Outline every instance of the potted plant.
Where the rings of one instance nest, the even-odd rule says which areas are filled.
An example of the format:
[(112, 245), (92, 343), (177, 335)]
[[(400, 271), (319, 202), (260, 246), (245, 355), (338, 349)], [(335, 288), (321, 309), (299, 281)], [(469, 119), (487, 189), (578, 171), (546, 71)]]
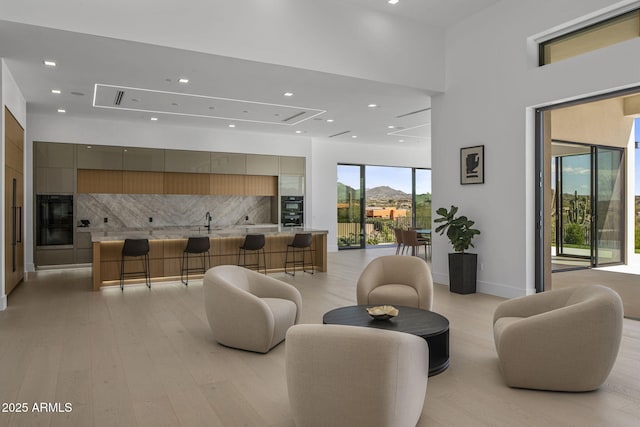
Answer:
[(450, 241), (454, 249), (455, 253), (449, 253), (449, 265), (450, 291), (463, 294), (475, 293), (476, 289), (477, 265), (477, 254), (469, 253), (464, 252), (470, 247), (475, 247), (471, 242), (476, 235), (480, 234), (479, 230), (472, 228), (475, 222), (470, 220), (465, 216), (455, 216), (458, 211), (458, 207), (452, 205), (450, 209), (440, 208), (435, 212), (441, 216), (433, 221), (436, 223), (443, 223), (437, 227), (435, 231), (441, 235), (446, 234)]

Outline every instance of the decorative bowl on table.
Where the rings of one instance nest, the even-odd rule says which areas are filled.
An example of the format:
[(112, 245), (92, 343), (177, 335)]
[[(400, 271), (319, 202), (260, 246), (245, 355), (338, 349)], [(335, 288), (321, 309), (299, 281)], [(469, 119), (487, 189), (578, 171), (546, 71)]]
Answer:
[(399, 310), (393, 306), (389, 305), (379, 306), (369, 307), (366, 309), (368, 313), (373, 319), (378, 320), (388, 320), (392, 318), (398, 316)]

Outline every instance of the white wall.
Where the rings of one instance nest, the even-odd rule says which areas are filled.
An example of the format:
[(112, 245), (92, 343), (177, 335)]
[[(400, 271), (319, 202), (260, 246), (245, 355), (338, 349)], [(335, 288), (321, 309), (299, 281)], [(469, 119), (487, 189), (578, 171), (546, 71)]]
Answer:
[[(535, 229), (534, 210), (535, 181), (533, 107), (610, 91), (640, 84), (640, 38), (538, 68), (535, 45), (530, 37), (603, 8), (610, 7), (614, 2), (602, 0), (561, 0), (540, 2), (513, 0), (493, 6), (448, 30), (446, 45), (446, 92), (432, 99), (433, 208), (456, 205), (475, 222), (482, 234), (474, 239), (479, 264), (478, 291), (506, 297), (519, 296), (534, 292)], [(459, 153), (460, 147), (485, 144), (485, 185), (459, 185)], [(435, 235), (434, 239), (433, 266), (434, 281), (448, 283), (447, 253), (452, 250), (446, 237)]]
[(262, 62), (308, 69), (438, 91), (443, 89), (444, 81), (444, 34), (442, 30), (373, 10), (368, 10), (344, 0), (246, 0), (222, 1), (200, 0), (166, 1), (143, 1), (115, 0), (89, 3), (85, 0), (67, 0), (63, 2), (53, 2), (49, 0), (0, 0), (0, 19), (196, 51)]
[(328, 251), (337, 251), (337, 163), (344, 163), (406, 167), (431, 168), (431, 162), (430, 145), (426, 142), (416, 142), (400, 143), (396, 147), (371, 145), (364, 143), (343, 142), (326, 139), (314, 139), (312, 145), (312, 172), (311, 200), (313, 208), (311, 220), (314, 228), (328, 230)]
[(0, 135), (0, 139), (2, 142), (0, 153), (0, 164), (2, 167), (0, 174), (0, 201), (2, 202), (0, 208), (0, 226), (2, 230), (0, 242), (0, 311), (6, 308), (7, 301), (5, 293), (5, 252), (9, 249), (5, 247), (4, 231), (6, 214), (4, 201), (6, 196), (5, 191), (5, 149), (6, 145), (5, 138), (5, 117), (4, 112), (5, 106), (10, 110), (23, 128), (26, 128), (26, 102), (11, 73), (5, 63), (4, 59), (0, 59), (1, 65), (0, 77), (1, 85), (0, 95), (1, 103)]

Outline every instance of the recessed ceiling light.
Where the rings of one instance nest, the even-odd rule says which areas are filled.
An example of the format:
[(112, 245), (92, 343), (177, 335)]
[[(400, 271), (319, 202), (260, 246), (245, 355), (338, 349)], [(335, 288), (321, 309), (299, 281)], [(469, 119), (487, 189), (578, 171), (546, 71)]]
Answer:
[(61, 94), (61, 91), (57, 89), (52, 89), (51, 92), (53, 94)]
[(89, 145), (89, 146), (86, 147), (89, 149), (91, 149), (93, 147)]
[(396, 127), (392, 125), (390, 125), (386, 127), (389, 129), (393, 129)]
[(359, 136), (355, 135), (350, 136), (353, 138), (357, 138)]
[(66, 110), (64, 109), (58, 109), (57, 112), (60, 113), (66, 113)]
[(291, 92), (285, 92), (283, 95), (287, 97), (289, 97), (293, 96), (293, 93)]
[(334, 119), (328, 119), (326, 120), (329, 124), (330, 123), (334, 122)]
[(151, 117), (150, 120), (153, 121), (158, 121), (158, 118), (156, 117)]
[(388, 0), (388, 3), (392, 5), (394, 5), (398, 3), (400, 1), (398, 0)]
[(44, 60), (43, 62), (45, 66), (54, 67), (56, 66), (56, 62), (54, 61), (48, 60)]
[(296, 130), (295, 132), (296, 134), (300, 134), (303, 132), (300, 130)]
[(375, 108), (379, 105), (372, 103), (367, 105), (369, 106), (367, 107), (371, 108)]
[(178, 82), (184, 84), (188, 83), (189, 81), (189, 79), (185, 78), (179, 78)]
[(402, 143), (405, 141), (402, 139), (400, 139), (399, 142)]
[(237, 126), (234, 124), (229, 124), (228, 127), (230, 128), (234, 128)]

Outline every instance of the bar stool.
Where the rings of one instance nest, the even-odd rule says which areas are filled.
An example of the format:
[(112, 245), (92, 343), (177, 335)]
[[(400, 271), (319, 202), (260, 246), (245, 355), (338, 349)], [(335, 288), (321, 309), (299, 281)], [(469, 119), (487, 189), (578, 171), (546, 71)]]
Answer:
[[(140, 274), (144, 274), (145, 282), (148, 288), (151, 288), (149, 260), (149, 241), (146, 239), (125, 239), (122, 250), (120, 266), (120, 284), (121, 290), (123, 290), (124, 280), (125, 276), (133, 276), (140, 277)], [(143, 270), (139, 271), (135, 271), (125, 272), (125, 257), (132, 257), (141, 258)]]
[[(267, 275), (266, 264), (266, 257), (264, 248), (265, 244), (265, 238), (264, 234), (247, 234), (242, 246), (239, 247), (237, 265), (242, 266), (248, 268), (255, 267), (258, 272), (260, 269), (260, 250), (262, 250), (264, 270), (264, 274)], [(254, 264), (246, 264), (246, 251), (257, 251), (257, 262)], [(243, 264), (240, 263), (240, 258), (242, 252), (243, 258)]]
[[(295, 276), (295, 272), (296, 266), (302, 266), (304, 272), (308, 272), (313, 275), (315, 271), (313, 257), (313, 252), (311, 248), (312, 242), (312, 234), (308, 233), (298, 233), (294, 235), (292, 243), (288, 244), (285, 259), (285, 273)], [(309, 249), (312, 268), (310, 272), (305, 269), (305, 253), (307, 248)], [(296, 253), (301, 249), (302, 251), (302, 261), (296, 261)], [(293, 257), (293, 261), (288, 261), (289, 251), (290, 247), (292, 249)], [(293, 264), (293, 273), (288, 272), (287, 268), (289, 264)]]
[[(183, 284), (188, 285), (188, 280), (189, 272), (201, 272), (203, 275), (207, 269), (207, 260), (209, 260), (209, 267), (210, 265), (210, 239), (206, 236), (202, 236), (200, 237), (189, 237), (185, 248), (182, 255), (181, 266), (181, 280)], [(201, 267), (189, 267), (189, 254), (201, 255), (202, 265)]]

